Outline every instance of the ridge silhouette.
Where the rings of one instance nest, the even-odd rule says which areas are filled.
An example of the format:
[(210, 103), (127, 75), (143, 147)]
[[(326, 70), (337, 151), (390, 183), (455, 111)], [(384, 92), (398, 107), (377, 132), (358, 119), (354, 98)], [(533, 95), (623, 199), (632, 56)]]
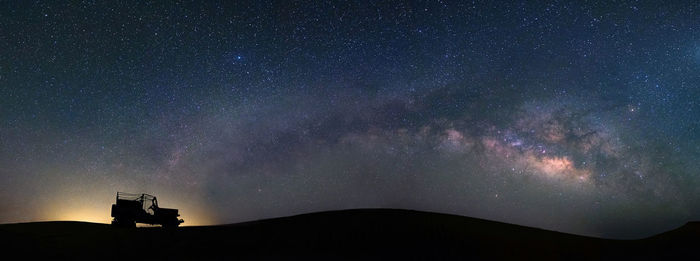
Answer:
[(696, 257), (695, 243), (700, 241), (700, 223), (692, 222), (673, 230), (640, 240), (617, 240), (589, 237), (461, 216), (408, 210), (386, 209), (357, 209), (322, 212), (225, 225), (189, 227), (182, 227), (175, 230), (156, 227), (142, 228), (121, 228), (103, 224), (79, 222), (43, 222), (0, 225), (0, 243), (5, 253), (21, 253), (32, 257), (84, 259), (164, 259), (168, 260), (233, 259), (323, 259), (327, 260), (358, 259), (369, 260), (404, 259), (495, 259), (508, 258), (550, 260), (573, 259), (591, 259), (608, 260), (631, 259), (641, 260)]

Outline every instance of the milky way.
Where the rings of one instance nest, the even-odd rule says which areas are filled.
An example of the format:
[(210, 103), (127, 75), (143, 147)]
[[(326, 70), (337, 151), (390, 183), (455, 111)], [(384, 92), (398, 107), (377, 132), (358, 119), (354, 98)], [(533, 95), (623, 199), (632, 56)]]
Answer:
[(590, 3), (572, 2), (532, 3), (475, 3), (442, 1), (375, 3), (264, 1), (201, 4), (188, 2), (70, 3), (16, 1), (3, 3), (0, 9), (0, 158), (0, 223), (58, 219), (109, 222), (109, 209), (116, 191), (155, 193), (163, 206), (177, 207), (189, 225), (228, 223), (334, 209), (389, 207), (450, 213), (586, 235), (620, 238), (644, 237), (700, 218), (700, 129), (699, 3), (691, 1), (674, 5), (651, 2)]

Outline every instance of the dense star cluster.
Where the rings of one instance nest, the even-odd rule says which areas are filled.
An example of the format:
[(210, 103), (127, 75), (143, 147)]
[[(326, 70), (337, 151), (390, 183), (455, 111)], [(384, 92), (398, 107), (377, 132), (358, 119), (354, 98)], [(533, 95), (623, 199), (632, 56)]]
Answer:
[(188, 225), (227, 223), (325, 210), (372, 207), (403, 208), (457, 214), (586, 235), (622, 238), (646, 236), (700, 218), (700, 3), (696, 1), (665, 3), (658, 1), (478, 1), (435, 1), (396, 2), (352, 1), (231, 1), (202, 3), (185, 1), (68, 1), (8, 1), (0, 4), (0, 215), (0, 223), (63, 219), (107, 222), (115, 191), (155, 193), (163, 205), (179, 208)]

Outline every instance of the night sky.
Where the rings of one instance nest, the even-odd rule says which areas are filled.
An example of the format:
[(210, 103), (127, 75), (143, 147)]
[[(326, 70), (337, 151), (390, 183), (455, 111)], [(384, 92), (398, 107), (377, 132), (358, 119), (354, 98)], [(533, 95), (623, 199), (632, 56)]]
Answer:
[(0, 223), (52, 220), (110, 221), (109, 210), (117, 191), (154, 193), (163, 207), (179, 208), (186, 225), (229, 223), (318, 211), (354, 208), (400, 208), (456, 214), (585, 235), (620, 238), (646, 237), (700, 217), (700, 2), (559, 1), (548, 3), (511, 3), (432, 0), (404, 2), (321, 1), (230, 1), (204, 4), (179, 1), (1, 1), (0, 6)]

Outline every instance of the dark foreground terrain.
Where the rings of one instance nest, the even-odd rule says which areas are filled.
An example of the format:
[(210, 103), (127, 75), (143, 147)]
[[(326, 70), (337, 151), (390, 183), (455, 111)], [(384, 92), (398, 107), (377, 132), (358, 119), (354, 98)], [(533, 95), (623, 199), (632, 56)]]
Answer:
[(174, 230), (158, 228), (114, 228), (105, 224), (74, 222), (44, 222), (0, 225), (0, 248), (4, 256), (14, 256), (23, 260), (33, 257), (68, 259), (114, 260), (196, 260), (323, 259), (327, 260), (350, 259), (431, 259), (527, 259), (550, 260), (554, 259), (657, 260), (672, 258), (700, 259), (700, 223), (689, 223), (677, 229), (641, 240), (612, 240), (586, 237), (460, 216), (403, 210), (369, 209), (325, 212), (222, 226), (185, 227)]

